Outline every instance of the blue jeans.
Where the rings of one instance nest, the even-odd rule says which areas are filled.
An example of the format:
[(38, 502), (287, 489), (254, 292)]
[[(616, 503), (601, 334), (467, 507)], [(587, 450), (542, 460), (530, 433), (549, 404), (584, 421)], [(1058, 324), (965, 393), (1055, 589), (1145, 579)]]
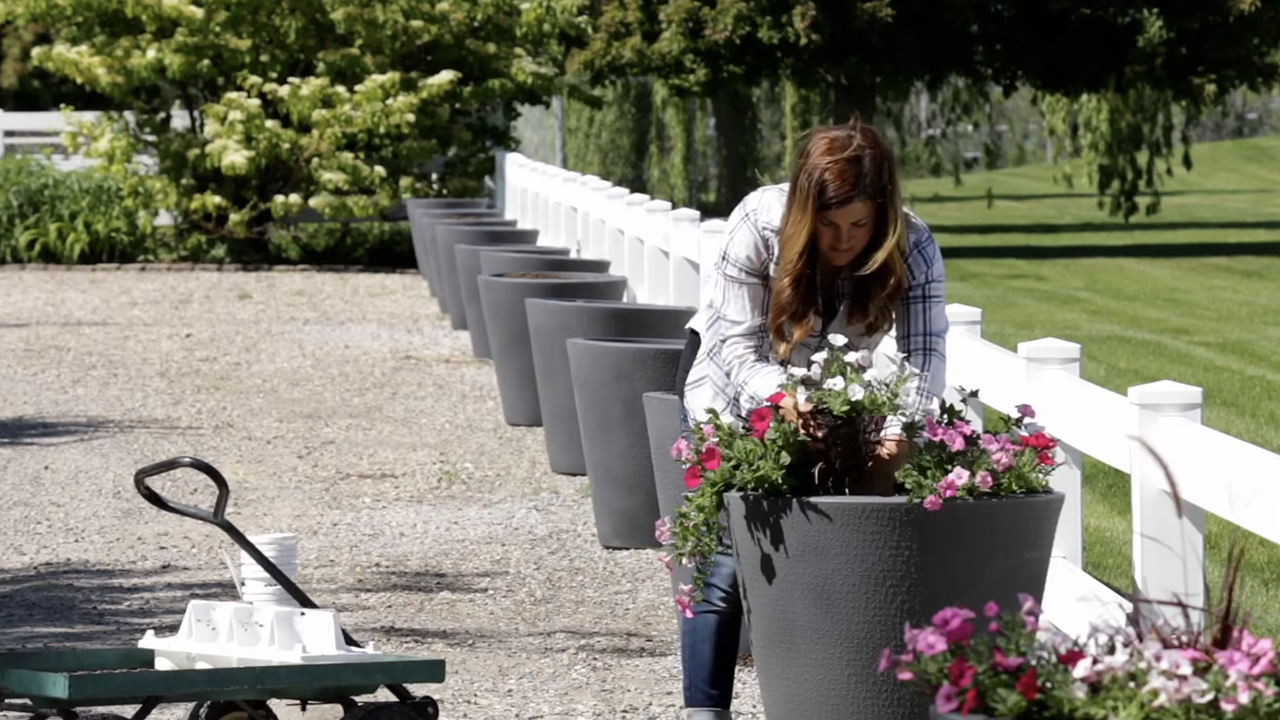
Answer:
[[(681, 617), (680, 625), (684, 704), (686, 708), (727, 711), (719, 717), (726, 717), (732, 701), (743, 611), (734, 556), (726, 529), (703, 585), (701, 600), (690, 607), (693, 617)], [(686, 433), (690, 428), (688, 414), (682, 404), (682, 428)]]

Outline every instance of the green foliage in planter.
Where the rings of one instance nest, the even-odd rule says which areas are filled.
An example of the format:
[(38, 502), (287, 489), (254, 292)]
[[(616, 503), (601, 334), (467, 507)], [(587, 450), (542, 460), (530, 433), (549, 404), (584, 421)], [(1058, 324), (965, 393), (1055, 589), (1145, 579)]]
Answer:
[(0, 262), (9, 263), (39, 262), (72, 264), (76, 263), (131, 262), (152, 258), (154, 232), (148, 219), (125, 206), (125, 188), (118, 178), (92, 170), (60, 171), (40, 157), (15, 155), (0, 159)]

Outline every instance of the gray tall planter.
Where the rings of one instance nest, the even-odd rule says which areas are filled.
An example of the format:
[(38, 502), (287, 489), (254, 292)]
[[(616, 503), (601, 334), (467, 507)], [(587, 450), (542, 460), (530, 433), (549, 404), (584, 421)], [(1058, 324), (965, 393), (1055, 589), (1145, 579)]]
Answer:
[(562, 257), (521, 253), (510, 253), (492, 252), (481, 255), (481, 274), (486, 275), (505, 273), (532, 272), (563, 272), (608, 273), (612, 261), (606, 259)]
[(427, 281), (432, 296), (439, 296), (439, 282), (436, 276), (438, 263), (433, 252), (436, 226), (443, 223), (515, 227), (516, 221), (502, 217), (499, 211), (492, 209), (443, 209), (419, 210), (409, 209), (411, 232), (414, 239), (415, 256), (419, 261), (419, 271)]
[(480, 256), (489, 252), (510, 252), (536, 254), (545, 254), (567, 257), (571, 249), (564, 247), (525, 245), (468, 245), (455, 245), (455, 252), (458, 269), (458, 276), (464, 313), (474, 355), (479, 358), (490, 358), (488, 335), (480, 300), (477, 277), (481, 272)]
[[(493, 274), (478, 275), (478, 287), (501, 399), (505, 421), (512, 426), (540, 426), (541, 419), (525, 304), (528, 298), (575, 298), (619, 300), (627, 287), (626, 277), (599, 273), (552, 271)], [(482, 267), (490, 257), (502, 253), (483, 253), (481, 258)]]
[(534, 245), (538, 238), (539, 230), (502, 226), (479, 226), (460, 224), (441, 224), (436, 227), (435, 236), (436, 253), (441, 260), (437, 274), (440, 282), (441, 306), (449, 316), (452, 329), (462, 330), (467, 328), (455, 247), (462, 244), (479, 245), (511, 244)]
[(483, 219), (502, 218), (497, 210), (486, 208), (468, 208), (432, 206), (419, 200), (407, 202), (405, 210), (410, 226), (412, 243), (416, 262), (420, 275), (427, 281), (430, 290), (429, 259), (426, 244), (433, 222), (442, 217), (453, 217)]
[[(684, 469), (670, 454), (671, 448), (681, 433), (681, 402), (676, 392), (657, 391), (644, 393), (643, 398), (650, 452), (652, 462), (660, 516), (674, 520), (676, 511), (683, 503), (685, 490), (683, 477)], [(673, 598), (678, 592), (680, 584), (691, 584), (693, 579), (692, 569), (676, 563), (670, 575)], [(739, 653), (745, 655), (751, 654), (750, 628), (744, 616), (739, 635)], [(676, 610), (672, 610), (679, 624), (684, 617)]]
[(926, 720), (931, 700), (917, 689), (875, 670), (882, 649), (901, 646), (904, 624), (923, 625), (940, 609), (958, 604), (978, 611), (991, 599), (1005, 608), (1016, 607), (1018, 591), (1042, 597), (1063, 494), (1057, 492), (1027, 496), (948, 503), (933, 513), (900, 497), (847, 496), (806, 498), (757, 496), (726, 492), (725, 498), (744, 604), (749, 620), (765, 715), (820, 720)]
[(694, 313), (695, 308), (608, 301), (562, 300), (529, 300), (527, 310), (544, 432), (550, 466), (554, 472), (571, 475), (587, 475), (582, 438), (567, 357), (566, 340), (576, 337), (613, 338), (665, 338), (682, 340), (689, 334), (685, 326)]
[(450, 255), (446, 264), (444, 255), (440, 252), (438, 234), (439, 227), (450, 225), (465, 225), (475, 227), (515, 227), (517, 220), (495, 217), (470, 218), (462, 217), (437, 219), (432, 222), (426, 235), (424, 246), (428, 263), (429, 282), (440, 306), (441, 312), (448, 314), (452, 308), (448, 305), (448, 299), (444, 292), (444, 275), (455, 267), (454, 256)]
[(659, 511), (642, 397), (645, 392), (674, 389), (676, 373), (684, 344), (683, 340), (623, 338), (572, 338), (566, 342), (590, 485), (598, 539), (602, 547), (624, 549), (658, 548), (654, 530)]

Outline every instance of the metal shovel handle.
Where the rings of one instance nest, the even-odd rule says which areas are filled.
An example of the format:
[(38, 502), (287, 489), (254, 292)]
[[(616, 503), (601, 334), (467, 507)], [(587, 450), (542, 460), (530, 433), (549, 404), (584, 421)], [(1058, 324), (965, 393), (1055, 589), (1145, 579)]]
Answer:
[[(136, 471), (134, 477), (135, 488), (146, 501), (161, 510), (215, 525), (226, 530), (231, 524), (224, 518), (230, 492), (227, 481), (218, 470), (205, 461), (189, 456), (180, 456), (146, 466)], [(148, 484), (150, 478), (183, 468), (193, 469), (203, 474), (211, 480), (217, 489), (217, 496), (211, 510), (170, 500), (166, 498)]]

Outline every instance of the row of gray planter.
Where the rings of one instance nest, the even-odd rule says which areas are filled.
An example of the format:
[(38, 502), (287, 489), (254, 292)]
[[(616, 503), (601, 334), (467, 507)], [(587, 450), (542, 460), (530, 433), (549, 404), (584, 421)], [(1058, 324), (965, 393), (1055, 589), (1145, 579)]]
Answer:
[[(469, 332), (474, 356), (493, 360), (504, 420), (511, 426), (543, 426), (549, 464), (554, 473), (588, 476), (599, 544), (610, 549), (658, 549), (653, 527), (658, 517), (671, 514), (683, 491), (683, 480), (666, 451), (680, 432), (680, 410), (675, 394), (676, 374), (694, 308), (626, 303), (627, 278), (611, 273), (608, 259), (570, 257), (567, 249), (537, 245), (537, 232), (502, 224), (497, 216), (475, 208), (411, 209), (418, 219), (415, 241), (423, 273), (453, 328)], [(647, 407), (655, 393), (665, 398), (660, 409)], [(749, 651), (747, 632), (742, 632), (742, 651)]]

